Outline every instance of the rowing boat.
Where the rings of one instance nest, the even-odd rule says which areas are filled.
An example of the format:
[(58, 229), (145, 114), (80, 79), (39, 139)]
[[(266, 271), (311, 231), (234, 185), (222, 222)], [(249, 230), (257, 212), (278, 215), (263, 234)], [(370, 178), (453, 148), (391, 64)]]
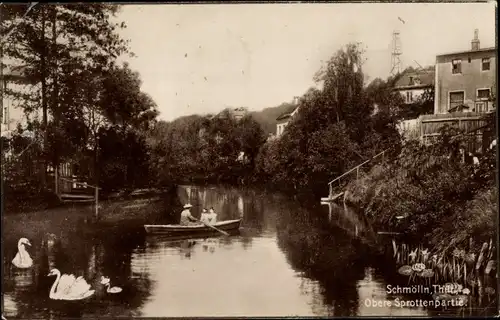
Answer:
[[(208, 234), (217, 233), (219, 232), (207, 226), (202, 224), (198, 225), (191, 225), (187, 226), (175, 225), (169, 224), (171, 225), (144, 225), (146, 233), (164, 234), (179, 235), (189, 235)], [(239, 230), (241, 219), (231, 220), (217, 222), (213, 226), (220, 230), (225, 231), (230, 233)]]

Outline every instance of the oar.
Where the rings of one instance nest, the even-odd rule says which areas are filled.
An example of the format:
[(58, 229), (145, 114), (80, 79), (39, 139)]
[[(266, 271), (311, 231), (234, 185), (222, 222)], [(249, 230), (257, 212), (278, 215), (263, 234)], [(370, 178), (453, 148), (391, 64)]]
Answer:
[(206, 226), (215, 230), (225, 235), (225, 236), (229, 236), (229, 233), (228, 233), (217, 228), (211, 225), (210, 225), (203, 221), (199, 220), (198, 221), (202, 223)]

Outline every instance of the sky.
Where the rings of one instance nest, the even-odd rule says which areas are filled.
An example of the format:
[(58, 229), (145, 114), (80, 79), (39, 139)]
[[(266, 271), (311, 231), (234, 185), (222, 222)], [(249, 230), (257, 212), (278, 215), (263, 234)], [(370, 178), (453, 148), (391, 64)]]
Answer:
[(121, 58), (140, 74), (143, 82), (142, 90), (152, 96), (157, 104), (161, 119), (168, 121), (185, 115), (213, 113), (228, 107), (246, 107), (250, 110), (259, 110), (292, 101), (295, 96), (300, 96), (314, 85), (313, 77), (324, 62), (349, 42), (361, 42), (365, 50), (363, 70), (367, 81), (380, 77), (388, 78), (391, 68), (391, 43), (394, 30), (399, 30), (402, 53), (402, 67), (434, 65), (436, 54), (469, 49), (475, 28), (479, 30), (481, 47), (495, 47), (495, 3), (418, 3), (394, 4), (390, 3), (326, 4), (199, 4), (186, 5), (172, 4), (124, 5), (116, 18), (128, 25), (120, 34), (131, 41), (131, 49), (138, 56)]

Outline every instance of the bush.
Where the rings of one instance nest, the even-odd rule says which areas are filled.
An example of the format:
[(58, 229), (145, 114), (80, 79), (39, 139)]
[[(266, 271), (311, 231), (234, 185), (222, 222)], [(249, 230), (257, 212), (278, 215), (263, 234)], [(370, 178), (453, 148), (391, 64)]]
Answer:
[(457, 135), (453, 129), (445, 128), (435, 144), (426, 146), (414, 141), (405, 145), (398, 159), (389, 165), (375, 167), (363, 178), (350, 184), (347, 189), (347, 201), (362, 208), (365, 214), (377, 229), (401, 232), (410, 240), (417, 240), (443, 250), (452, 245), (460, 245), (472, 238), (485, 242), (494, 236), (494, 218), (497, 214), (497, 200), (493, 166), (494, 152), (490, 150), (481, 156), (479, 166), (462, 162), (459, 150), (467, 143), (467, 139)]

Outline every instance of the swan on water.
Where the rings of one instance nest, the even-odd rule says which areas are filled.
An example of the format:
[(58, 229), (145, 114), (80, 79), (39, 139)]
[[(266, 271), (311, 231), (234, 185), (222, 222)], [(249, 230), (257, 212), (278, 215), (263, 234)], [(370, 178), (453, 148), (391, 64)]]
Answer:
[(110, 287), (110, 279), (107, 277), (101, 276), (101, 284), (105, 285), (107, 288), (106, 292), (107, 291), (109, 293), (118, 293), (122, 291), (122, 288), (118, 287)]
[(90, 290), (91, 286), (87, 283), (85, 279), (81, 276), (77, 278), (73, 275), (69, 275), (65, 274), (61, 275), (61, 272), (57, 269), (52, 269), (48, 275), (49, 276), (57, 276), (57, 277), (51, 288), (49, 295), (49, 298), (56, 300), (81, 300), (89, 297), (94, 294), (95, 290)]
[(25, 247), (26, 245), (31, 246), (31, 244), (28, 239), (24, 238), (21, 238), (18, 242), (18, 252), (12, 261), (13, 265), (17, 267), (18, 268), (29, 268), (33, 265), (33, 261), (28, 252), (27, 252)]

